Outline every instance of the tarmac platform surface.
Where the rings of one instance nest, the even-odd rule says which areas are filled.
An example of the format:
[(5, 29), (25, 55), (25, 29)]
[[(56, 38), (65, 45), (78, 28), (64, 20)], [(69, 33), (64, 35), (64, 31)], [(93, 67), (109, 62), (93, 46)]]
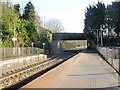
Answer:
[(79, 53), (53, 69), (42, 75), (31, 82), (22, 87), (21, 86), (21, 90), (23, 88), (94, 88), (109, 89), (113, 89), (118, 88), (120, 83), (119, 82), (119, 78), (120, 80), (118, 73), (105, 61), (96, 53), (91, 51), (90, 51), (87, 50), (80, 53)]

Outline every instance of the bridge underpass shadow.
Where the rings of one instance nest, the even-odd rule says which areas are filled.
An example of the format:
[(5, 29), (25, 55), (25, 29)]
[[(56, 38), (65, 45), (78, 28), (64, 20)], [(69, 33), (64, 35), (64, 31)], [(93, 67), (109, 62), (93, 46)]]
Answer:
[(92, 53), (96, 54), (94, 53), (98, 54), (96, 50), (90, 50), (88, 49), (84, 52), (82, 53), (90, 54), (94, 54)]

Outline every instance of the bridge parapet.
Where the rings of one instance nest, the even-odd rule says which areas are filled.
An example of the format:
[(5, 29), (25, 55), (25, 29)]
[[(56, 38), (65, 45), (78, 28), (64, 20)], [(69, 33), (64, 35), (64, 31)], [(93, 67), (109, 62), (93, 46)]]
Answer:
[(54, 33), (53, 36), (53, 40), (86, 40), (86, 35), (83, 33)]

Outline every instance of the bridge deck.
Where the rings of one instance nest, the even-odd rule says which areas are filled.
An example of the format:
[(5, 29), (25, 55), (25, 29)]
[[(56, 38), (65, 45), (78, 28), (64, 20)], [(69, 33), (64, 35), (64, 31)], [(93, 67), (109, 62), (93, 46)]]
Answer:
[(52, 36), (53, 40), (86, 40), (87, 38), (85, 34), (83, 33), (53, 33), (53, 38)]
[(89, 51), (85, 51), (83, 52), (78, 54), (62, 64), (55, 68), (49, 71), (43, 75), (34, 80), (21, 88), (105, 88), (111, 89), (109, 88), (118, 88), (119, 85), (118, 80), (119, 80), (118, 77), (119, 76), (114, 70), (111, 66), (110, 66), (96, 53)]

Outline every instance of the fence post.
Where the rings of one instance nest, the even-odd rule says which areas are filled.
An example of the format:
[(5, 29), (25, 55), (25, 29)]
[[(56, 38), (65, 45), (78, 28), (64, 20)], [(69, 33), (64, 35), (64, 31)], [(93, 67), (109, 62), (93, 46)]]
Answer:
[(21, 56), (21, 48), (19, 46), (18, 49), (19, 56)]
[[(119, 59), (119, 75), (120, 73), (120, 50), (118, 51), (119, 55), (118, 57), (119, 57), (118, 61)], [(120, 79), (120, 78), (119, 77), (119, 79)], [(119, 81), (119, 83), (120, 83), (120, 82)]]
[(106, 56), (107, 54), (106, 58), (107, 62), (109, 59), (109, 52), (108, 54), (109, 50), (110, 49), (106, 48)]
[(28, 55), (32, 54), (30, 53), (31, 47), (28, 47)]
[[(111, 63), (113, 67), (113, 55), (111, 58)], [(112, 56), (113, 54), (113, 52), (111, 51)]]
[(3, 54), (4, 52), (4, 59), (5, 57), (5, 47), (4, 50)]
[(15, 56), (15, 47), (13, 47), (13, 56)]
[(21, 54), (23, 57), (24, 53), (24, 47), (22, 45), (22, 54)]
[(119, 71), (118, 74), (119, 72), (118, 79), (118, 86), (120, 86), (120, 50), (118, 51), (119, 57), (118, 61), (119, 59)]

